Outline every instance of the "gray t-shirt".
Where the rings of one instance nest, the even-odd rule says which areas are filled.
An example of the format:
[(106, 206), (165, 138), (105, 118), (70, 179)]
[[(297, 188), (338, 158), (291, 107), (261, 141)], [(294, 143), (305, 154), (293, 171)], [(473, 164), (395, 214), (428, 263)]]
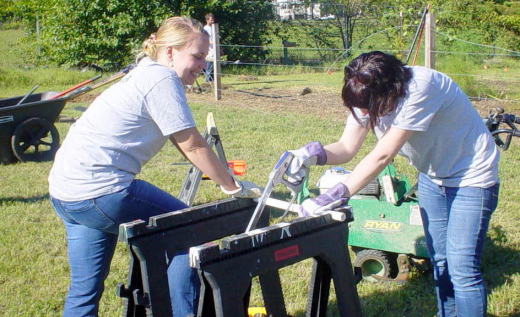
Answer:
[(143, 58), (136, 67), (118, 82), (103, 92), (89, 107), (79, 120), (71, 126), (66, 138), (58, 151), (49, 176), (49, 191), (53, 197), (66, 201), (74, 201), (88, 199), (115, 192), (128, 187), (143, 165), (161, 149), (171, 134), (195, 126), (191, 112), (187, 104), (184, 88), (180, 79), (174, 71), (155, 62), (148, 58)]
[[(450, 187), (459, 187), (474, 186), (487, 188), (498, 182), (498, 170), (499, 152), (489, 131), (467, 97), (454, 81), (442, 73), (423, 67), (414, 66), (409, 68), (413, 71), (413, 77), (410, 82), (407, 95), (400, 101), (395, 111), (381, 118), (374, 130), (378, 140), (391, 126), (406, 130), (416, 131), (400, 150), (399, 154), (407, 158), (414, 167), (431, 178), (437, 184)], [(364, 116), (356, 111), (357, 116), (361, 119), (363, 125), (367, 124), (369, 116)], [(351, 114), (347, 120), (347, 124), (358, 124)]]

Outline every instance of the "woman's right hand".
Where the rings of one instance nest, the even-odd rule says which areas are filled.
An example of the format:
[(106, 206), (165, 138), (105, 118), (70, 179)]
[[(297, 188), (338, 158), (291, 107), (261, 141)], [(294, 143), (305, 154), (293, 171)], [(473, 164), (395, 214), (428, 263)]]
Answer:
[(288, 151), (295, 155), (291, 162), (289, 167), (285, 173), (287, 177), (289, 182), (294, 183), (298, 183), (305, 177), (307, 173), (306, 169), (313, 165), (324, 165), (327, 161), (327, 155), (321, 143), (317, 142), (310, 142), (304, 146), (299, 149)]

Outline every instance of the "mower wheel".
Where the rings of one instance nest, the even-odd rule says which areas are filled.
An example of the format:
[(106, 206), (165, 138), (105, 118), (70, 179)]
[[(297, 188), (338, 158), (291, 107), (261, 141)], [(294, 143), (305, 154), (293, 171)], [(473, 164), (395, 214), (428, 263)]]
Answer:
[(54, 155), (59, 146), (59, 135), (57, 130), (53, 124), (43, 118), (33, 117), (24, 121), (16, 127), (11, 138), (11, 143), (13, 154), (19, 161), (24, 162), (30, 161), (37, 162), (50, 160), (54, 159)]
[(381, 278), (386, 279), (391, 278), (392, 266), (391, 255), (388, 253), (380, 250), (368, 249), (364, 249), (356, 252), (356, 256), (353, 262), (354, 267), (360, 267), (362, 272), (362, 276), (364, 280), (371, 282), (379, 282), (381, 279), (374, 278), (373, 275), (377, 276)]

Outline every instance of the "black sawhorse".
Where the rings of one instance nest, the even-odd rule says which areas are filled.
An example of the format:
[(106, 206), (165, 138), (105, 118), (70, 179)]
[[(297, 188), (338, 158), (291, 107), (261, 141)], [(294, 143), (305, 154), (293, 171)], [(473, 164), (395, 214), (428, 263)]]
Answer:
[[(298, 218), (289, 223), (282, 223), (223, 239), (220, 244), (210, 243), (190, 249), (190, 265), (199, 269), (202, 284), (198, 316), (236, 317), (247, 316), (247, 305), (252, 277), (259, 276), (264, 301), (269, 316), (278, 317), (287, 316), (278, 274), (278, 269), (310, 258), (314, 259), (313, 273), (309, 288), (306, 316), (326, 317), (331, 278), (334, 282), (338, 309), (341, 317), (357, 317), (362, 315), (353, 272), (346, 246), (346, 239), (348, 235), (347, 223), (351, 218), (338, 221), (332, 217), (335, 212), (312, 217)], [(346, 209), (345, 212), (350, 216), (350, 209)]]
[[(140, 220), (120, 225), (120, 239), (127, 243), (130, 253), (130, 260), (128, 280), (126, 285), (119, 285), (117, 291), (118, 295), (124, 298), (124, 309), (123, 316), (128, 317), (152, 316), (157, 317), (172, 317), (167, 275), (167, 267), (174, 254), (182, 250), (237, 233), (244, 232), (257, 203), (249, 199), (235, 199), (231, 198), (215, 202), (151, 217), (148, 222)], [(265, 216), (261, 221), (265, 224), (269, 220)]]
[[(311, 257), (315, 259), (313, 274), (309, 289), (308, 316), (325, 316), (331, 277), (334, 281), (338, 305), (341, 316), (361, 316), (359, 302), (352, 275), (352, 269), (345, 244), (347, 233), (346, 221), (336, 221), (328, 214), (317, 217), (299, 218), (289, 222), (254, 230), (246, 234), (242, 233), (256, 206), (254, 200), (228, 199), (212, 203), (152, 217), (147, 222), (140, 220), (120, 225), (120, 236), (128, 245), (130, 253), (130, 264), (127, 285), (118, 285), (118, 295), (124, 298), (124, 317), (168, 317), (172, 316), (167, 275), (168, 263), (176, 252), (193, 247), (192, 264), (198, 268), (202, 283), (198, 316), (244, 316), (249, 300), (248, 293), (244, 294), (243, 289), (249, 290), (251, 276), (259, 276), (265, 305), (271, 317), (286, 316), (281, 285), (277, 269)], [(234, 281), (236, 272), (240, 272), (240, 295), (235, 296), (241, 303), (235, 302), (223, 294), (232, 293), (237, 290), (237, 285), (225, 281)], [(238, 233), (235, 237), (222, 239), (223, 249), (206, 243)], [(243, 312), (239, 315), (223, 313), (224, 308)], [(263, 217), (260, 226), (269, 220)]]

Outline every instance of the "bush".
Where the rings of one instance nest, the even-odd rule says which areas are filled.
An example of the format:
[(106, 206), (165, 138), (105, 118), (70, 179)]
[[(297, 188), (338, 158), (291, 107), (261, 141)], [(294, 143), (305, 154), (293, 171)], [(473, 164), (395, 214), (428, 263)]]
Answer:
[[(215, 6), (206, 8), (207, 12), (213, 12), (219, 25), (220, 41), (221, 44), (243, 45), (251, 47), (245, 50), (241, 47), (226, 47), (224, 52), (228, 60), (255, 61), (263, 60), (269, 52), (259, 46), (269, 45), (271, 41), (268, 30), (270, 21), (274, 18), (274, 12), (272, 6), (268, 1), (258, 0), (253, 1), (241, 0), (237, 1), (216, 1)], [(201, 14), (201, 20), (203, 20), (203, 14)]]
[[(270, 6), (263, 1), (220, 1), (216, 2), (198, 1), (159, 1), (137, 0), (128, 1), (112, 0), (52, 0), (58, 2), (42, 18), (42, 35), (40, 41), (40, 57), (57, 64), (74, 66), (95, 65), (105, 69), (119, 68), (133, 60), (135, 54), (141, 43), (148, 35), (156, 30), (159, 25), (166, 17), (176, 15), (190, 16), (204, 21), (204, 14), (211, 11), (215, 14), (221, 26), (221, 43), (243, 43), (249, 45), (260, 45), (266, 41), (264, 37), (267, 21), (273, 14)], [(239, 59), (256, 58), (265, 53), (260, 50), (253, 52), (253, 56), (243, 56), (243, 52), (230, 48), (226, 53), (230, 58)]]
[(88, 65), (96, 65), (103, 68), (111, 69), (118, 68), (134, 59), (135, 51), (145, 37), (155, 30), (160, 21), (169, 14), (168, 7), (160, 6), (155, 1), (139, 0), (128, 1), (108, 0), (93, 0), (89, 1), (77, 0), (63, 0), (42, 19), (41, 56), (46, 58), (55, 63), (60, 64), (81, 66)]

